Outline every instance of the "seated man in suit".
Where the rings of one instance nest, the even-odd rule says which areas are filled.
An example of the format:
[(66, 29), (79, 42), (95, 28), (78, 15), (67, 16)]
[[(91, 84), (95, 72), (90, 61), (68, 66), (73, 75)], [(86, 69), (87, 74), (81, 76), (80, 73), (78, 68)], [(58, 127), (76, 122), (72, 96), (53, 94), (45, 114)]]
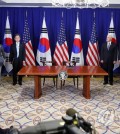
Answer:
[[(10, 61), (13, 65), (13, 85), (16, 85), (17, 83), (17, 74), (18, 72), (22, 67), (25, 63), (25, 49), (24, 45), (20, 43), (20, 35), (18, 34), (16, 34), (14, 39), (15, 41), (15, 43), (11, 45), (10, 52)], [(22, 76), (18, 76), (18, 81), (19, 85), (22, 85)]]
[(106, 84), (108, 84), (108, 77), (109, 79), (109, 84), (112, 85), (113, 85), (113, 72), (114, 64), (116, 63), (117, 59), (117, 49), (116, 44), (112, 42), (112, 37), (110, 34), (107, 36), (106, 43), (103, 44), (101, 50), (101, 61), (103, 69), (107, 72), (108, 72), (108, 76), (104, 76), (104, 84), (103, 82), (104, 86)]

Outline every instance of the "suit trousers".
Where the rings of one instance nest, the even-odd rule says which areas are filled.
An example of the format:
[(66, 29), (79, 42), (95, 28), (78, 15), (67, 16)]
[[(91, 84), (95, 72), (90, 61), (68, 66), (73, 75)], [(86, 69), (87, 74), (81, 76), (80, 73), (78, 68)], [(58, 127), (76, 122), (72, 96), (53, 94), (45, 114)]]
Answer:
[[(15, 58), (13, 62), (13, 83), (17, 83), (17, 75), (18, 71), (22, 68), (23, 64), (21, 60), (18, 58), (20, 57), (16, 58)], [(22, 76), (18, 76), (18, 82), (21, 83), (22, 81)]]
[(108, 83), (108, 79), (109, 77), (109, 82), (112, 83), (113, 83), (113, 72), (114, 64), (110, 62), (105, 62), (107, 63), (103, 63), (103, 65), (102, 65), (104, 70), (108, 73), (108, 76), (104, 76), (104, 82), (107, 83)]

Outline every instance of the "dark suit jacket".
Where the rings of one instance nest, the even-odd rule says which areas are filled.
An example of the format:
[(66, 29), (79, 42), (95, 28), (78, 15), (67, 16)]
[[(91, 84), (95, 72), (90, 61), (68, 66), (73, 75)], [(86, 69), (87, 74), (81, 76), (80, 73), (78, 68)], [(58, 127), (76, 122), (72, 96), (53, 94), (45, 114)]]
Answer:
[[(10, 48), (10, 62), (13, 62), (14, 60), (15, 58), (16, 60), (17, 56), (16, 44), (12, 44)], [(19, 47), (19, 58), (20, 62), (26, 61), (25, 60), (25, 48), (23, 44), (20, 44)]]
[(103, 44), (101, 50), (101, 61), (102, 59), (104, 63), (113, 63), (113, 61), (117, 61), (117, 48), (116, 44), (112, 43), (111, 44), (110, 49), (109, 47), (109, 51), (107, 47), (107, 42)]

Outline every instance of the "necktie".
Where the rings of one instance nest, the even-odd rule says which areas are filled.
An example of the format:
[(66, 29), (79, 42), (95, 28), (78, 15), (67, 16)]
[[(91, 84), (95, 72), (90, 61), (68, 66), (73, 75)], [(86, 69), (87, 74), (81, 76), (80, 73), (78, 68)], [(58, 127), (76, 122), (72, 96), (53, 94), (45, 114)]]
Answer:
[(109, 50), (111, 43), (110, 45), (110, 41), (107, 46), (108, 50)]
[(19, 42), (16, 43), (17, 47), (17, 59), (19, 56)]

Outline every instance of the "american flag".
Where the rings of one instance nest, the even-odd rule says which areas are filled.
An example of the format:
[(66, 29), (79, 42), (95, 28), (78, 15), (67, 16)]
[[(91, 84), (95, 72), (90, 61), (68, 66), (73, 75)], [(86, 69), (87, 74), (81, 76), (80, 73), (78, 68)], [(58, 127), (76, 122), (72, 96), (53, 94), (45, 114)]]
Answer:
[(65, 27), (63, 22), (63, 18), (62, 16), (61, 22), (60, 31), (59, 32), (58, 39), (55, 50), (53, 58), (57, 66), (58, 65), (62, 65), (63, 63), (63, 61), (68, 61), (69, 59), (68, 48), (65, 35)]
[(35, 66), (35, 56), (34, 56), (32, 44), (30, 38), (30, 34), (28, 24), (27, 17), (25, 20), (24, 30), (23, 37), (23, 42), (25, 45), (25, 51), (26, 53), (25, 58), (25, 62), (27, 66)]
[(89, 42), (87, 55), (86, 58), (87, 65), (92, 66), (98, 66), (99, 64), (99, 58), (98, 45), (97, 40), (96, 29), (95, 18), (94, 18), (92, 30), (91, 37)]

